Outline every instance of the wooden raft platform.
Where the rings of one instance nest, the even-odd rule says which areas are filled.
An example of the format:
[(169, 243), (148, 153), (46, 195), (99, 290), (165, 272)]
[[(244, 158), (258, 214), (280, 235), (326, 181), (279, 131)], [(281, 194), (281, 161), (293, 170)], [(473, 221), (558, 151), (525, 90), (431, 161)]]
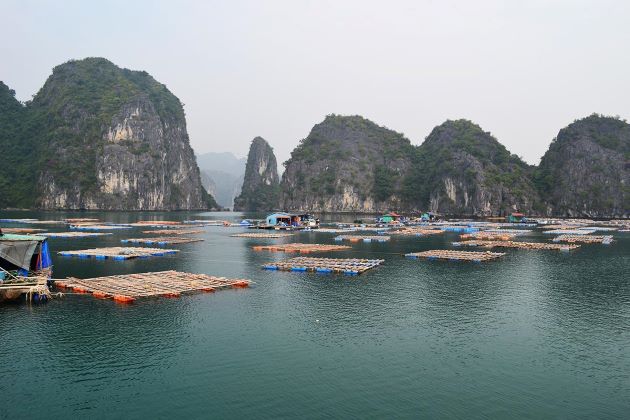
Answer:
[(499, 233), (483, 231), (475, 232), (467, 234), (460, 235), (460, 239), (474, 239), (478, 240), (503, 241), (508, 241), (518, 235), (514, 233)]
[(488, 251), (484, 252), (465, 251), (443, 250), (430, 250), (421, 252), (404, 254), (407, 258), (425, 258), (431, 260), (437, 260), (437, 259), (453, 261), (466, 261), (479, 262), (493, 260), (505, 255), (505, 253), (496, 253)]
[(291, 236), (294, 234), (292, 233), (239, 233), (241, 234), (236, 234), (230, 235), (231, 237), (248, 238), (279, 238)]
[(45, 230), (46, 229), (28, 228), (2, 228), (2, 232), (8, 234), (28, 234), (33, 233), (44, 232)]
[(58, 252), (59, 255), (83, 258), (110, 259), (117, 260), (125, 260), (135, 258), (142, 258), (154, 256), (163, 256), (169, 254), (173, 254), (180, 251), (173, 249), (150, 248), (136, 247), (109, 247), (105, 248), (97, 248), (81, 250), (65, 251)]
[(187, 243), (200, 242), (204, 240), (200, 238), (182, 237), (155, 237), (153, 238), (140, 238), (122, 239), (120, 243), (137, 243), (151, 245), (156, 244), (160, 246), (175, 244), (183, 244)]
[(113, 234), (109, 232), (52, 232), (48, 233), (43, 233), (38, 235), (45, 236), (51, 238), (76, 238), (93, 237), (109, 235)]
[(553, 239), (553, 242), (581, 243), (585, 243), (589, 244), (593, 243), (610, 244), (613, 240), (613, 236), (609, 235), (598, 236), (596, 235), (571, 235), (565, 234), (557, 237)]
[(323, 252), (344, 250), (351, 249), (351, 246), (335, 245), (319, 244), (297, 243), (292, 243), (288, 244), (269, 245), (259, 246), (254, 246), (252, 250), (257, 251), (288, 252), (286, 253), (295, 252), (305, 253), (316, 252)]
[(349, 275), (357, 275), (382, 264), (385, 261), (381, 259), (351, 259), (329, 258), (298, 257), (278, 262), (274, 262), (263, 265), (263, 268), (269, 270), (280, 270), (301, 272), (305, 272), (309, 271), (323, 273), (341, 273)]
[(205, 232), (203, 230), (185, 229), (177, 230), (179, 229), (166, 229), (162, 230), (151, 230), (143, 231), (141, 232), (145, 234), (162, 235), (178, 235), (197, 234)]
[(106, 230), (114, 230), (127, 229), (131, 229), (131, 226), (115, 225), (93, 225), (89, 224), (87, 225), (72, 225), (71, 224), (70, 229), (77, 230), (93, 230), (97, 231)]
[(249, 287), (251, 281), (242, 279), (230, 279), (202, 274), (195, 274), (173, 271), (164, 271), (122, 275), (118, 275), (86, 279), (69, 278), (65, 280), (55, 280), (55, 286), (62, 288), (71, 288), (76, 293), (91, 293), (95, 298), (110, 299), (122, 303), (131, 303), (138, 298), (155, 297), (179, 297), (182, 293), (205, 292), (213, 292), (218, 289), (231, 288), (244, 288)]
[(335, 241), (340, 241), (361, 242), (359, 241), (368, 242), (388, 242), (391, 238), (390, 236), (380, 235), (340, 235), (334, 238)]
[(437, 229), (432, 229), (417, 227), (409, 227), (401, 229), (389, 231), (388, 234), (393, 235), (399, 235), (420, 236), (443, 234), (445, 230)]
[(479, 247), (494, 248), (498, 247), (520, 249), (543, 250), (554, 250), (567, 251), (579, 248), (579, 245), (553, 244), (549, 243), (531, 242), (503, 241), (475, 240), (469, 240), (471, 241), (453, 242), (453, 246), (468, 246)]

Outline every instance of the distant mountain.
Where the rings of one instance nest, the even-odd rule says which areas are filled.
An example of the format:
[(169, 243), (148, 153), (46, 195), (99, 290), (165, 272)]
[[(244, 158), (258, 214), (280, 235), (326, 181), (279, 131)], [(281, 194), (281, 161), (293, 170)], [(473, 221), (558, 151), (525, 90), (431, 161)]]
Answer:
[(308, 136), (292, 151), (290, 159), (285, 164), (285, 170), (281, 183), (281, 208), (288, 210), (377, 212), (401, 207), (401, 192), (403, 176), (409, 172), (414, 151), (410, 141), (401, 134), (377, 124), (360, 116), (350, 116), (328, 115), (324, 121), (314, 126)]
[(505, 215), (515, 211), (532, 212), (536, 203), (540, 201), (531, 179), (534, 168), (529, 166), (517, 156), (512, 154), (489, 133), (482, 130), (479, 126), (468, 120), (449, 120), (434, 128), (422, 145), (416, 148), (412, 169), (407, 176), (404, 196), (407, 207), (427, 210), (450, 214), (464, 214), (480, 216), (492, 216)]
[(630, 216), (630, 125), (621, 119), (594, 114), (590, 116), (576, 121), (561, 130), (551, 144), (535, 173), (535, 180), (542, 196), (546, 198), (546, 214), (574, 217), (622, 217), (626, 218)]
[(515, 211), (522, 211), (530, 215), (582, 217), (613, 217), (626, 218), (630, 216), (630, 125), (621, 119), (594, 115), (577, 121), (561, 130), (538, 167), (527, 164), (510, 152), (490, 134), (469, 120), (449, 120), (434, 128), (421, 146), (414, 146), (402, 135), (359, 116), (330, 115), (314, 127), (293, 151), (282, 176), (280, 207), (289, 210), (365, 212), (392, 210), (411, 212), (429, 210), (443, 214), (466, 216), (502, 216)]
[[(88, 58), (66, 62), (56, 67), (34, 98), (19, 113), (7, 98), (6, 89), (0, 89), (0, 101), (15, 115), (22, 114), (18, 132), (9, 139), (3, 139), (3, 149), (21, 155), (6, 171), (19, 178), (18, 182), (10, 182), (10, 202), (1, 205), (45, 208), (119, 210), (184, 210), (213, 208), (217, 205), (201, 186), (200, 176), (189, 141), (183, 107), (178, 98), (146, 72), (123, 69), (103, 58)], [(0, 121), (0, 134), (10, 132), (17, 125)]]
[(279, 180), (277, 162), (271, 146), (261, 137), (255, 137), (252, 142), (249, 150), (243, 184), (240, 195), (234, 201), (234, 209), (240, 211), (268, 211), (277, 208), (279, 196)]
[[(197, 155), (197, 163), (200, 169), (211, 182), (214, 186), (214, 196), (220, 206), (227, 208), (233, 209), (234, 199), (240, 192), (245, 171), (246, 158), (238, 158), (229, 152), (223, 152), (219, 153), (211, 152), (206, 154)], [(205, 183), (210, 187), (210, 182)]]

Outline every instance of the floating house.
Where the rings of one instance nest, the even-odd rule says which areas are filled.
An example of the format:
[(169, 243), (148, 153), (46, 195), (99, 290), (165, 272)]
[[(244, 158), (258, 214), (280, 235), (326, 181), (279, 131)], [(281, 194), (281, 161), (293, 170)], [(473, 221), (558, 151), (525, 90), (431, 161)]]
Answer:
[(511, 223), (523, 223), (527, 222), (525, 215), (523, 213), (515, 212), (510, 214), (507, 218), (508, 222)]
[(16, 299), (25, 294), (28, 300), (42, 301), (47, 299), (50, 295), (47, 285), (48, 280), (51, 276), (52, 264), (48, 246), (47, 238), (40, 236), (0, 234), (0, 301)]
[(402, 217), (398, 214), (394, 212), (390, 212), (386, 214), (379, 217), (377, 221), (380, 223), (391, 223), (398, 222), (400, 219)]
[(314, 218), (312, 215), (308, 214), (274, 213), (266, 216), (265, 224), (259, 227), (271, 229), (294, 229), (317, 228), (319, 225), (319, 220)]

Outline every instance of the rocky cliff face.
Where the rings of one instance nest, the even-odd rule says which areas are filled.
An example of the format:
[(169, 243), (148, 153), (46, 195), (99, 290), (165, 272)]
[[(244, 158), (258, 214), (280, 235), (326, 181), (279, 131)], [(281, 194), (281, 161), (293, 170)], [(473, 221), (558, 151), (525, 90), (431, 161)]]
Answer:
[(276, 158), (270, 145), (262, 137), (255, 137), (252, 142), (249, 150), (244, 178), (240, 194), (234, 201), (234, 209), (237, 211), (266, 211), (275, 209), (278, 205), (279, 189), (279, 179)]
[(189, 142), (183, 109), (178, 99), (146, 73), (122, 69), (102, 58), (89, 58), (81, 61), (72, 61), (56, 67), (29, 107), (41, 128), (40, 144), (42, 161), (39, 178), (39, 207), (49, 209), (54, 208), (120, 210), (159, 210), (204, 209), (217, 204), (201, 187), (199, 170)]
[(329, 115), (322, 123), (315, 125), (309, 134), (292, 153), (290, 158), (285, 164), (286, 169), (283, 175), (281, 185), (282, 191), (280, 207), (289, 210), (374, 212), (401, 207), (401, 200), (402, 175), (406, 174), (411, 164), (411, 153), (413, 149), (408, 139), (400, 134), (376, 124), (359, 116), (343, 116)]
[(444, 214), (484, 216), (500, 216), (515, 211), (523, 211), (531, 215), (539, 199), (531, 179), (533, 169), (515, 155), (511, 155), (490, 133), (485, 132), (478, 126), (467, 120), (447, 121), (434, 129), (417, 151), (414, 167), (407, 179), (407, 204), (410, 209), (425, 209)]
[(24, 171), (27, 161), (30, 147), (22, 142), (23, 117), (25, 112), (24, 108), (15, 98), (15, 92), (2, 82), (0, 82), (0, 149), (2, 153), (0, 168), (0, 208), (28, 206), (28, 192), (32, 187), (32, 182), (25, 184), (25, 177), (29, 177), (29, 170)]
[(630, 124), (616, 118), (593, 115), (575, 122), (562, 129), (543, 157), (534, 177), (546, 201), (545, 214), (574, 217), (605, 217), (626, 218), (630, 216)]

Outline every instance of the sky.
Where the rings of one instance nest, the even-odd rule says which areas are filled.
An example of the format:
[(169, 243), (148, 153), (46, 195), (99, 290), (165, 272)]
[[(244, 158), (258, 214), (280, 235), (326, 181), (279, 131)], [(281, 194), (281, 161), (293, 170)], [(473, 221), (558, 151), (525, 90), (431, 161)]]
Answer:
[(403, 1), (335, 0), (231, 1), (63, 1), (0, 0), (3, 18), (0, 27), (0, 77), (24, 102), (38, 91), (55, 66), (71, 59), (102, 56), (122, 67), (146, 71), (172, 91), (184, 104), (191, 144), (197, 153), (229, 151), (244, 157), (254, 136), (262, 136), (273, 146), (280, 163), (287, 159), (295, 146), (328, 114), (359, 115), (406, 135), (413, 144), (420, 144), (435, 126), (449, 119), (469, 118), (530, 164), (537, 164), (560, 128), (594, 112), (630, 119), (630, 2), (625, 0)]

